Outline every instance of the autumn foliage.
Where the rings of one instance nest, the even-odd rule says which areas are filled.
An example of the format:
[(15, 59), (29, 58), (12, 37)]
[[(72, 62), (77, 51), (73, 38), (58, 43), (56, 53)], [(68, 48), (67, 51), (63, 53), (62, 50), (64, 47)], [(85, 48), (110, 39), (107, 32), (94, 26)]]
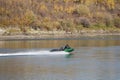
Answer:
[(34, 29), (47, 30), (69, 30), (78, 29), (77, 26), (85, 27), (96, 26), (97, 28), (96, 24), (104, 24), (106, 28), (110, 26), (115, 27), (115, 26), (120, 28), (120, 1), (118, 0), (0, 0), (0, 27), (5, 27), (3, 28), (12, 27), (18, 27), (22, 29), (25, 27), (29, 27)]

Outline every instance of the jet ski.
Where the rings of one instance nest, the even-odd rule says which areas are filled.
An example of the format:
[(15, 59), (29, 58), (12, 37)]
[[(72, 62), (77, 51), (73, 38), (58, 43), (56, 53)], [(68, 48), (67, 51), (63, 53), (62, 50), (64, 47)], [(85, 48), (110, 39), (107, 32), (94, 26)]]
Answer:
[(69, 52), (71, 55), (72, 53), (70, 52), (73, 52), (75, 50), (72, 48), (67, 44), (66, 45), (57, 49), (53, 49), (49, 51), (51, 52), (55, 52), (62, 51)]

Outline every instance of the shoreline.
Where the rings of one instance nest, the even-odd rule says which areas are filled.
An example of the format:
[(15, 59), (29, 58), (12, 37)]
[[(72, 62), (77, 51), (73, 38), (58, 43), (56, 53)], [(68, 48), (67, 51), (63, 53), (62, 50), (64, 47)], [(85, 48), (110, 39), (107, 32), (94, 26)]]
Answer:
[(51, 33), (46, 32), (44, 33), (39, 33), (25, 34), (27, 35), (22, 34), (18, 34), (4, 35), (0, 35), (0, 41), (9, 40), (40, 40), (55, 39), (68, 39), (66, 38), (71, 39), (72, 39), (84, 37), (92, 37), (99, 36), (114, 35), (120, 35), (120, 32), (113, 32), (103, 31), (105, 32), (101, 31), (86, 31), (88, 32), (84, 31), (83, 32), (75, 33), (67, 32), (69, 33), (56, 33), (58, 32), (53, 33), (55, 32)]

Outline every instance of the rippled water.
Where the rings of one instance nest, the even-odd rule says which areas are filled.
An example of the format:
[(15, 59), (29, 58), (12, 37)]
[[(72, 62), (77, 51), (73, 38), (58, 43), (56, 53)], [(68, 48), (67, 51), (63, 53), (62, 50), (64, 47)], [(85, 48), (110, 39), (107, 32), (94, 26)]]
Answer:
[(51, 55), (53, 56), (48, 55), (44, 55), (26, 56), (14, 56), (0, 57), (0, 80), (120, 80), (120, 36), (104, 36), (106, 37), (100, 36), (102, 37), (87, 38), (69, 39), (65, 39), (57, 40), (59, 39), (51, 40), (34, 40), (14, 41), (0, 41), (0, 53), (9, 54), (22, 52), (25, 53), (31, 52), (34, 53), (42, 51), (47, 51), (53, 48), (62, 46), (63, 45), (67, 43), (71, 45), (71, 46), (75, 48), (74, 55), (70, 56), (64, 55)]

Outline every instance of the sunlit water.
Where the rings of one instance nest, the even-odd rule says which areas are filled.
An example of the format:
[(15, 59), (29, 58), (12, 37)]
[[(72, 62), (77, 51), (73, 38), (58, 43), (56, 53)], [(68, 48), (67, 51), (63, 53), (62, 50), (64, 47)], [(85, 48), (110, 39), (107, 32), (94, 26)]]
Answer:
[[(120, 80), (120, 36), (100, 36), (102, 37), (98, 37), (90, 38), (86, 37), (74, 39), (65, 39), (57, 40), (59, 39), (51, 40), (34, 40), (14, 41), (0, 41), (0, 54), (17, 54), (20, 53), (25, 54), (29, 53), (37, 55), (31, 55), (23, 56), (25, 55), (19, 56), (0, 56), (0, 80)], [(74, 55), (68, 56), (66, 54), (62, 55), (52, 55), (48, 54), (49, 50), (53, 48), (57, 48), (63, 45), (68, 44), (73, 47), (75, 48)], [(46, 54), (48, 55), (39, 55), (41, 54)]]

